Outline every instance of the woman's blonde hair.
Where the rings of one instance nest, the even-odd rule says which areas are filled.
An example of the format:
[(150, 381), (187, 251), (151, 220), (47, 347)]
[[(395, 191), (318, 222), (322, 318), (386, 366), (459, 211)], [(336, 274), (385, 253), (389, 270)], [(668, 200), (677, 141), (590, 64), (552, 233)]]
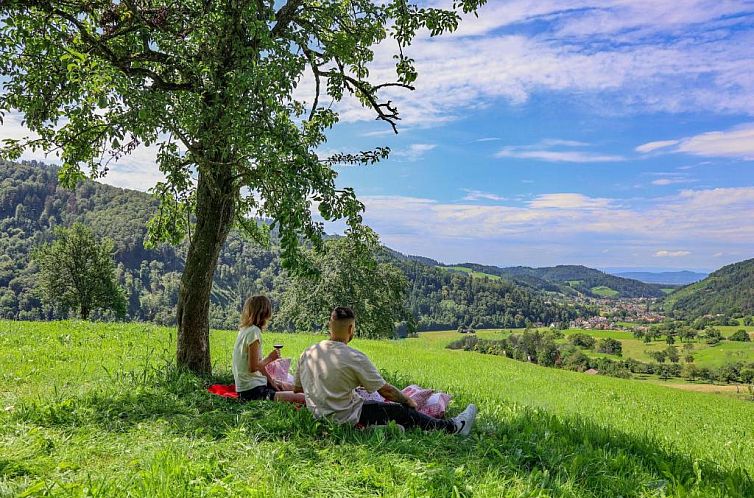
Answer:
[(260, 328), (260, 329), (264, 327), (271, 317), (272, 313), (272, 303), (266, 296), (258, 295), (250, 297), (245, 301), (241, 315), (240, 324), (241, 328), (254, 325)]

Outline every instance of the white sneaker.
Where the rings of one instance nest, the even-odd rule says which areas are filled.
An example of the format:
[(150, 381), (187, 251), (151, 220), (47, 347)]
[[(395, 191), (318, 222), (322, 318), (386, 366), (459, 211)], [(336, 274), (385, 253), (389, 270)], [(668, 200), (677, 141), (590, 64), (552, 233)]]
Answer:
[(462, 435), (469, 435), (476, 418), (477, 412), (477, 407), (473, 404), (469, 404), (465, 410), (452, 419), (456, 425), (456, 429), (455, 434)]

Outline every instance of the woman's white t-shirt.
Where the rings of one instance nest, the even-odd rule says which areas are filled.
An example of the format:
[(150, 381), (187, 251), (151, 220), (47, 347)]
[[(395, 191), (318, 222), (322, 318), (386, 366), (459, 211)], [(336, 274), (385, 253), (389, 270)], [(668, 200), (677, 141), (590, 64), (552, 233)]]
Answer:
[(258, 371), (251, 372), (249, 369), (249, 346), (258, 340), (259, 344), (259, 361), (262, 362), (262, 341), (260, 327), (253, 326), (240, 328), (234, 347), (232, 361), (232, 366), (236, 389), (237, 392), (247, 391), (260, 386), (265, 386), (267, 383), (267, 377)]

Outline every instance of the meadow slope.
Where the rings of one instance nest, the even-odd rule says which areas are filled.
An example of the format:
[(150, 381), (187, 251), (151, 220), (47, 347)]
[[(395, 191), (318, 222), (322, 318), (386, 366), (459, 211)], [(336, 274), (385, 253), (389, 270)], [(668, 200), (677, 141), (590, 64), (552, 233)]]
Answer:
[[(355, 341), (353, 345), (370, 355), (395, 384), (417, 383), (453, 393), (452, 415), (472, 400), (480, 406), (478, 425), (470, 439), (411, 431), (401, 436), (394, 428), (362, 431), (314, 421), (307, 412), (263, 401), (244, 405), (209, 396), (203, 389), (208, 381), (230, 382), (230, 356), (235, 333), (222, 331), (212, 333), (212, 353), (216, 373), (212, 379), (200, 379), (172, 367), (173, 330), (144, 324), (41, 323), (0, 321), (0, 496), (72, 495), (77, 496), (542, 496), (754, 496), (754, 404), (708, 394), (675, 390), (647, 383), (548, 369), (495, 356), (443, 349), (452, 333), (430, 333), (406, 341)], [(321, 337), (309, 335), (266, 334), (266, 344), (285, 343), (284, 356), (294, 356)]]

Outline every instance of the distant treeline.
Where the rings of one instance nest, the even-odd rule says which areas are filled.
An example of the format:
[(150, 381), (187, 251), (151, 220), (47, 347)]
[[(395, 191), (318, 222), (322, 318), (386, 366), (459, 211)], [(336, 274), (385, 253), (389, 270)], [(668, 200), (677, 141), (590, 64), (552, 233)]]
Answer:
[[(169, 325), (175, 324), (175, 309), (186, 247), (161, 246), (156, 249), (144, 249), (146, 223), (159, 206), (149, 194), (121, 189), (91, 181), (84, 181), (74, 190), (68, 190), (58, 185), (56, 168), (32, 161), (19, 164), (0, 161), (0, 317), (26, 320), (63, 318), (42, 304), (35, 289), (37, 269), (30, 259), (33, 249), (50, 238), (54, 226), (69, 226), (78, 220), (91, 227), (98, 236), (112, 239), (115, 244), (118, 282), (126, 289), (128, 302), (127, 319)], [(454, 329), (459, 326), (484, 327), (523, 327), (529, 324), (561, 322), (596, 312), (505, 281), (473, 278), (466, 275), (448, 272), (386, 249), (381, 256), (402, 270), (409, 280), (408, 305), (416, 319), (419, 330)], [(292, 282), (280, 265), (275, 238), (269, 248), (262, 247), (232, 231), (220, 255), (214, 281), (211, 308), (211, 326), (218, 328), (236, 328), (242, 299), (251, 294), (264, 293), (277, 305)], [(283, 323), (273, 321), (272, 327), (285, 327)], [(92, 318), (107, 319), (95, 314)]]

